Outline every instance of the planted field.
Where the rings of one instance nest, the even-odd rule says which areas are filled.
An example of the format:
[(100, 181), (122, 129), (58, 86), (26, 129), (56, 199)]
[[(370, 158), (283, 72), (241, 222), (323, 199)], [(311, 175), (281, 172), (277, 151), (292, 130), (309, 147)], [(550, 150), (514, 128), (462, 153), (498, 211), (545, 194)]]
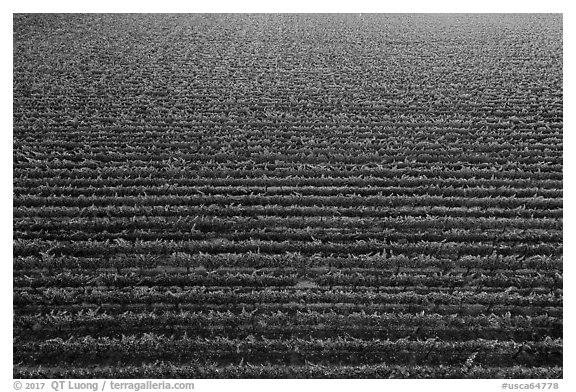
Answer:
[(34, 15), (14, 16), (13, 263), (14, 377), (31, 378), (256, 378), (263, 377), (352, 378), (561, 378), (563, 361), (562, 172), (562, 16), (556, 15)]

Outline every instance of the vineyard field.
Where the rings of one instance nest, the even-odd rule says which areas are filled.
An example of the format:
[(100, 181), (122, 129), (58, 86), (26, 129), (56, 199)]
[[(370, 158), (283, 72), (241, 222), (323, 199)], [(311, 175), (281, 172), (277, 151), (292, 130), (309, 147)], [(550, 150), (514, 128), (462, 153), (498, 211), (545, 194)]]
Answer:
[(563, 378), (563, 16), (559, 14), (14, 14), (13, 125), (13, 377), (21, 378)]

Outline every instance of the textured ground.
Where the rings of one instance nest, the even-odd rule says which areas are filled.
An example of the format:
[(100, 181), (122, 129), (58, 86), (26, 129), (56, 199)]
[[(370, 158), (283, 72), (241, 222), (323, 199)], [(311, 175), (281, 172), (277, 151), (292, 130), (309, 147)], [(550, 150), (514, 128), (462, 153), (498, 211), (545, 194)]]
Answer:
[(346, 377), (479, 377), (562, 378), (562, 17), (557, 15), (15, 15), (14, 20), (14, 377)]

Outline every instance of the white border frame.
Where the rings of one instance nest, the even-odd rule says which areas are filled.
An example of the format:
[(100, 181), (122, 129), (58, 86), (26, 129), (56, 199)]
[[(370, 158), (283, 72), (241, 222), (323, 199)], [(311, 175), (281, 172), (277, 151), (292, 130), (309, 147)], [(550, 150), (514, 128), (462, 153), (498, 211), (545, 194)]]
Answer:
[[(200, 4), (190, 1), (165, 0), (161, 1), (132, 1), (104, 0), (90, 3), (58, 0), (48, 1), (35, 0), (5, 3), (1, 5), (2, 52), (5, 56), (2, 65), (2, 125), (0, 149), (1, 169), (0, 180), (3, 185), (0, 191), (1, 205), (0, 234), (1, 248), (8, 253), (1, 264), (0, 285), (2, 292), (0, 296), (1, 309), (10, 310), (0, 322), (1, 342), (6, 354), (0, 357), (0, 386), (7, 391), (13, 390), (12, 319), (12, 197), (13, 193), (12, 172), (12, 127), (13, 13), (62, 12), (73, 12), (77, 13), (98, 12), (118, 13), (123, 12), (187, 12), (200, 13), (215, 12), (242, 13), (246, 12), (283, 13), (334, 13), (406, 12), (411, 13), (448, 12), (481, 13), (563, 13), (564, 29), (564, 69), (575, 69), (573, 43), (575, 18), (568, 1), (521, 1), (485, 0), (472, 3), (453, 0), (406, 0), (398, 2), (359, 0), (346, 2), (339, 1), (288, 0), (283, 3), (259, 0), (214, 0)], [(565, 108), (574, 108), (574, 75), (564, 72), (564, 274), (565, 280), (564, 295), (564, 380), (540, 380), (544, 382), (558, 382), (562, 391), (576, 390), (574, 359), (575, 338), (569, 331), (576, 331), (573, 308), (575, 292), (570, 283), (574, 283), (574, 241), (576, 208), (572, 203), (576, 198), (576, 184), (574, 173), (576, 166), (576, 134), (572, 133), (574, 122), (573, 112)], [(349, 391), (355, 388), (371, 391), (401, 390), (464, 391), (499, 391), (503, 380), (490, 380), (195, 380), (196, 390), (268, 391), (274, 389), (280, 392), (298, 389), (323, 389), (333, 391)], [(539, 380), (515, 380), (519, 383), (535, 382)], [(49, 382), (44, 390), (51, 390)]]

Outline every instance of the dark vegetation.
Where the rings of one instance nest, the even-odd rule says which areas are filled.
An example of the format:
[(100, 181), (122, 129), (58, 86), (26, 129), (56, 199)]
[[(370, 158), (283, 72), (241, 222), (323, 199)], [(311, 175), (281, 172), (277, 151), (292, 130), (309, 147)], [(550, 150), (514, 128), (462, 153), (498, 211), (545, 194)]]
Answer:
[(562, 16), (555, 15), (362, 15), (14, 15), (14, 343), (14, 377), (88, 378), (95, 377), (184, 378), (241, 377), (562, 378), (562, 103)]

